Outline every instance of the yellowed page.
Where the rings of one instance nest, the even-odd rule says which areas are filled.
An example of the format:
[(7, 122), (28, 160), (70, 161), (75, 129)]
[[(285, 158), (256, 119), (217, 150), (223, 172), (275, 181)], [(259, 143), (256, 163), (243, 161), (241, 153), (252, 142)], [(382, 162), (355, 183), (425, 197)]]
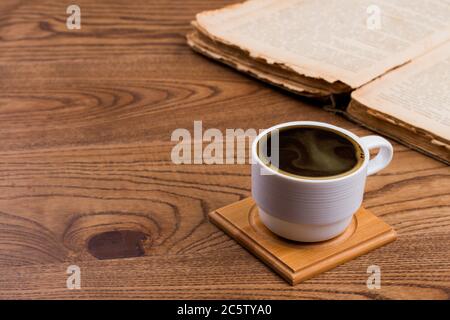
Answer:
[[(389, 70), (427, 52), (450, 38), (450, 0), (444, 0), (266, 0), (251, 0), (244, 3), (219, 10), (204, 12), (197, 15), (197, 23), (201, 29), (215, 39), (225, 43), (235, 45), (249, 52), (252, 56), (263, 58), (269, 63), (280, 63), (306, 76), (324, 79), (329, 82), (342, 81), (353, 88), (357, 88)], [(368, 8), (375, 5), (379, 10), (380, 24), (378, 29), (368, 28), (367, 19), (375, 17), (367, 12)]]
[(450, 40), (443, 45), (429, 53), (398, 69), (353, 92), (352, 98), (371, 109), (388, 115), (405, 122), (415, 127), (423, 129), (445, 139), (450, 142)]

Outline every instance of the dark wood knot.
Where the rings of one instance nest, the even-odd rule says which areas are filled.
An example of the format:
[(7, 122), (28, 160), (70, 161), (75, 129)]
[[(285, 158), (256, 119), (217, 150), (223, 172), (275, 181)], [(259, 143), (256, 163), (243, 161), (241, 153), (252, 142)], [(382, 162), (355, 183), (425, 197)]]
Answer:
[(130, 230), (123, 230), (119, 231), (111, 231), (98, 234), (93, 236), (88, 242), (88, 252), (98, 259), (112, 259), (136, 257), (143, 256), (145, 252), (143, 245), (145, 241), (149, 246), (148, 242), (152, 240), (150, 237), (142, 232)]

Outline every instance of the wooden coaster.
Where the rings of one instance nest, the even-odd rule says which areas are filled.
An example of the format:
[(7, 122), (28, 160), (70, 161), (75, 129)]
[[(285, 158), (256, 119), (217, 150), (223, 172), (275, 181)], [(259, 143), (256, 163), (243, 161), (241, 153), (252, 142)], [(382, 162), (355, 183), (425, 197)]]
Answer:
[(298, 284), (303, 281), (393, 241), (396, 239), (396, 233), (393, 228), (367, 210), (361, 207), (344, 233), (330, 240), (316, 243), (304, 243), (287, 240), (276, 235), (264, 226), (259, 217), (257, 206), (251, 197), (209, 213), (210, 220), (255, 255), (272, 268), (292, 285)]

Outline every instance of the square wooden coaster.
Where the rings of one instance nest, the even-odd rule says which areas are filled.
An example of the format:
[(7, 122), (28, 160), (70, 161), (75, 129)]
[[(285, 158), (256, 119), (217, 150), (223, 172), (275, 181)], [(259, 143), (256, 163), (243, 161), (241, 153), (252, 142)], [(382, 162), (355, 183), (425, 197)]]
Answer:
[(367, 210), (361, 207), (344, 233), (332, 239), (316, 243), (304, 243), (287, 240), (276, 235), (264, 226), (259, 218), (257, 206), (252, 198), (247, 198), (209, 213), (210, 220), (278, 273), (292, 285), (297, 284), (316, 275), (331, 269), (339, 265), (395, 240), (397, 235), (393, 228)]

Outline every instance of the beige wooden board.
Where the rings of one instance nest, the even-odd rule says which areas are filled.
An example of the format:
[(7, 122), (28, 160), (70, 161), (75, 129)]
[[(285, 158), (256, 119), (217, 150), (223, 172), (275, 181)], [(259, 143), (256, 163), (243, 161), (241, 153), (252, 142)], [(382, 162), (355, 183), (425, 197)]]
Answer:
[(395, 240), (397, 235), (393, 228), (367, 210), (361, 207), (354, 217), (346, 231), (337, 237), (327, 241), (316, 243), (300, 243), (284, 239), (274, 234), (264, 226), (259, 218), (258, 209), (252, 198), (247, 198), (209, 213), (210, 220), (235, 239), (251, 252), (272, 268), (290, 283), (294, 285), (337, 266), (343, 263)]

